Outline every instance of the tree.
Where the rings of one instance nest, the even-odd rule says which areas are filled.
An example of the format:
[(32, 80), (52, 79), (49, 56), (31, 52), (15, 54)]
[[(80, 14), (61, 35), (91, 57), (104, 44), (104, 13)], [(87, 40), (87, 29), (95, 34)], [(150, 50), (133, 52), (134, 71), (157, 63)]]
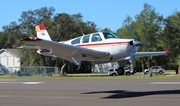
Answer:
[(51, 26), (52, 27), (47, 27), (50, 34), (53, 40), (58, 41), (68, 40), (69, 39), (83, 35), (82, 32), (85, 34), (90, 33), (97, 31), (96, 26), (94, 23), (89, 21), (85, 22), (82, 21), (82, 15), (80, 13), (71, 15), (66, 13), (62, 13), (60, 14), (56, 14), (53, 19), (54, 20)]
[[(6, 42), (1, 42), (3, 43), (2, 47), (7, 48), (15, 48), (20, 46), (24, 44), (19, 40), (22, 38), (27, 36), (32, 36), (36, 35), (34, 26), (35, 26), (40, 23), (47, 23), (49, 24), (52, 20), (51, 18), (55, 9), (53, 7), (47, 8), (48, 7), (44, 7), (39, 9), (33, 10), (35, 11), (30, 10), (26, 12), (23, 11), (21, 17), (18, 19), (19, 23), (18, 25), (16, 22), (11, 22), (10, 24), (3, 27), (4, 33), (3, 31), (2, 37), (1, 35), (2, 40), (6, 40)], [(22, 65), (42, 65), (41, 61), (41, 57), (37, 54), (35, 50), (25, 50), (20, 52), (22, 57), (23, 63)]]
[(6, 48), (7, 44), (7, 37), (5, 33), (4, 32), (0, 32), (0, 49)]
[[(118, 35), (122, 38), (132, 38), (132, 37), (129, 30), (129, 26), (131, 26), (132, 29), (134, 34), (135, 39), (139, 40), (142, 42), (150, 42), (151, 44), (151, 46), (150, 47), (144, 46), (140, 46), (138, 50), (141, 51), (156, 51), (163, 50), (161, 49), (165, 46), (161, 45), (162, 43), (164, 44), (161, 39), (162, 39), (161, 35), (163, 30), (162, 29), (164, 20), (162, 15), (158, 15), (160, 14), (155, 11), (155, 8), (150, 5), (146, 3), (144, 4), (144, 8), (140, 13), (135, 16), (135, 20), (133, 22), (133, 19), (129, 16), (127, 16), (123, 23), (123, 26), (119, 29), (117, 31), (117, 35)], [(153, 61), (156, 63), (154, 64), (158, 64), (161, 61), (158, 61), (158, 59), (151, 57), (150, 60), (152, 63)], [(148, 58), (143, 58), (146, 63), (144, 64), (148, 64), (147, 63)], [(135, 59), (136, 62), (140, 61), (139, 59)], [(153, 60), (154, 58), (155, 60)]]
[(111, 29), (107, 28), (105, 28), (100, 31), (104, 32), (112, 32)]
[(3, 34), (2, 34), (4, 39), (6, 39), (6, 43), (4, 43), (4, 47), (7, 48), (14, 48), (18, 46), (20, 42), (19, 41), (19, 40), (22, 36), (23, 35), (20, 30), (20, 28), (17, 24), (16, 22), (11, 22), (9, 25), (5, 26), (3, 26), (3, 30), (4, 30)]
[(165, 24), (164, 31), (162, 35), (163, 35), (166, 48), (170, 51), (170, 53), (168, 57), (167, 57), (170, 61), (171, 62), (178, 62), (179, 64), (180, 50), (179, 52), (180, 46), (179, 44), (180, 40), (180, 12), (176, 11), (171, 15), (169, 16), (165, 19)]

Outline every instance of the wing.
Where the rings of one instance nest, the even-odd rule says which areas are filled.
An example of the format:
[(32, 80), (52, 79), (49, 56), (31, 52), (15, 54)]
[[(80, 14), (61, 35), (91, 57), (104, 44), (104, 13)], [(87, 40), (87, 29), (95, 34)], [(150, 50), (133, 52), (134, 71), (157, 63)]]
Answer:
[[(136, 52), (134, 55), (134, 57), (140, 57), (151, 56), (164, 55), (168, 54), (170, 52), (167, 50), (163, 51), (157, 52)], [(115, 60), (118, 61), (129, 60), (130, 58), (130, 56), (126, 56), (128, 57), (124, 57), (117, 59), (119, 60)]]
[(151, 56), (162, 55), (168, 54), (169, 52), (167, 49), (166, 51), (154, 52), (136, 52), (134, 56), (137, 57)]
[(82, 59), (82, 58), (87, 57), (85, 58), (90, 58), (96, 60), (94, 59), (99, 59), (106, 56), (110, 55), (109, 52), (98, 51), (94, 50), (81, 47), (73, 45), (66, 44), (53, 41), (43, 40), (44, 39), (34, 38), (29, 37), (27, 38), (22, 39), (22, 41), (26, 42), (26, 43), (34, 45), (35, 47), (39, 47), (47, 49), (51, 51), (51, 54), (61, 58), (67, 60), (76, 64), (77, 65), (79, 65)]

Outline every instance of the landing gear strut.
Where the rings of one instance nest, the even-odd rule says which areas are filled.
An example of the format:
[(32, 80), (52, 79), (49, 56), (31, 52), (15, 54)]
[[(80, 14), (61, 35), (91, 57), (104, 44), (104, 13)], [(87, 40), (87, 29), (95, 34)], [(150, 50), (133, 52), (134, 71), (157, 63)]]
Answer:
[(61, 73), (60, 74), (61, 76), (65, 76), (65, 67), (66, 67), (68, 63), (65, 63), (61, 68)]

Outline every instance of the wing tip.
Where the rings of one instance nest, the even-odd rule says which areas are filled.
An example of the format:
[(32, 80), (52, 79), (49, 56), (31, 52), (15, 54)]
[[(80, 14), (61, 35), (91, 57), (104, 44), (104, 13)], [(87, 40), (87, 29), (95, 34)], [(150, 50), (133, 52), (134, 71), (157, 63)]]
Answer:
[(171, 52), (168, 50), (166, 50), (162, 51), (168, 54)]

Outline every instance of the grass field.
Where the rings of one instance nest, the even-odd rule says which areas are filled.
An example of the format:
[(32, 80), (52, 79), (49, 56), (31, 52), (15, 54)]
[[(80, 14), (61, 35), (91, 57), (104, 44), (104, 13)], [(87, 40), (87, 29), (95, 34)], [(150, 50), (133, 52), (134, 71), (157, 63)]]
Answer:
[(169, 72), (164, 73), (163, 75), (159, 75), (153, 74), (151, 78), (150, 75), (145, 75), (141, 73), (137, 73), (133, 75), (128, 76), (124, 75), (120, 76), (108, 76), (107, 73), (101, 73), (85, 74), (68, 74), (65, 76), (55, 75), (57, 76), (23, 76), (21, 77), (17, 76), (1, 75), (0, 76), (0, 80), (65, 80), (72, 79), (76, 80), (81, 79), (79, 80), (84, 79), (161, 79), (176, 78), (180, 79), (180, 74), (175, 74), (175, 72), (167, 71)]

